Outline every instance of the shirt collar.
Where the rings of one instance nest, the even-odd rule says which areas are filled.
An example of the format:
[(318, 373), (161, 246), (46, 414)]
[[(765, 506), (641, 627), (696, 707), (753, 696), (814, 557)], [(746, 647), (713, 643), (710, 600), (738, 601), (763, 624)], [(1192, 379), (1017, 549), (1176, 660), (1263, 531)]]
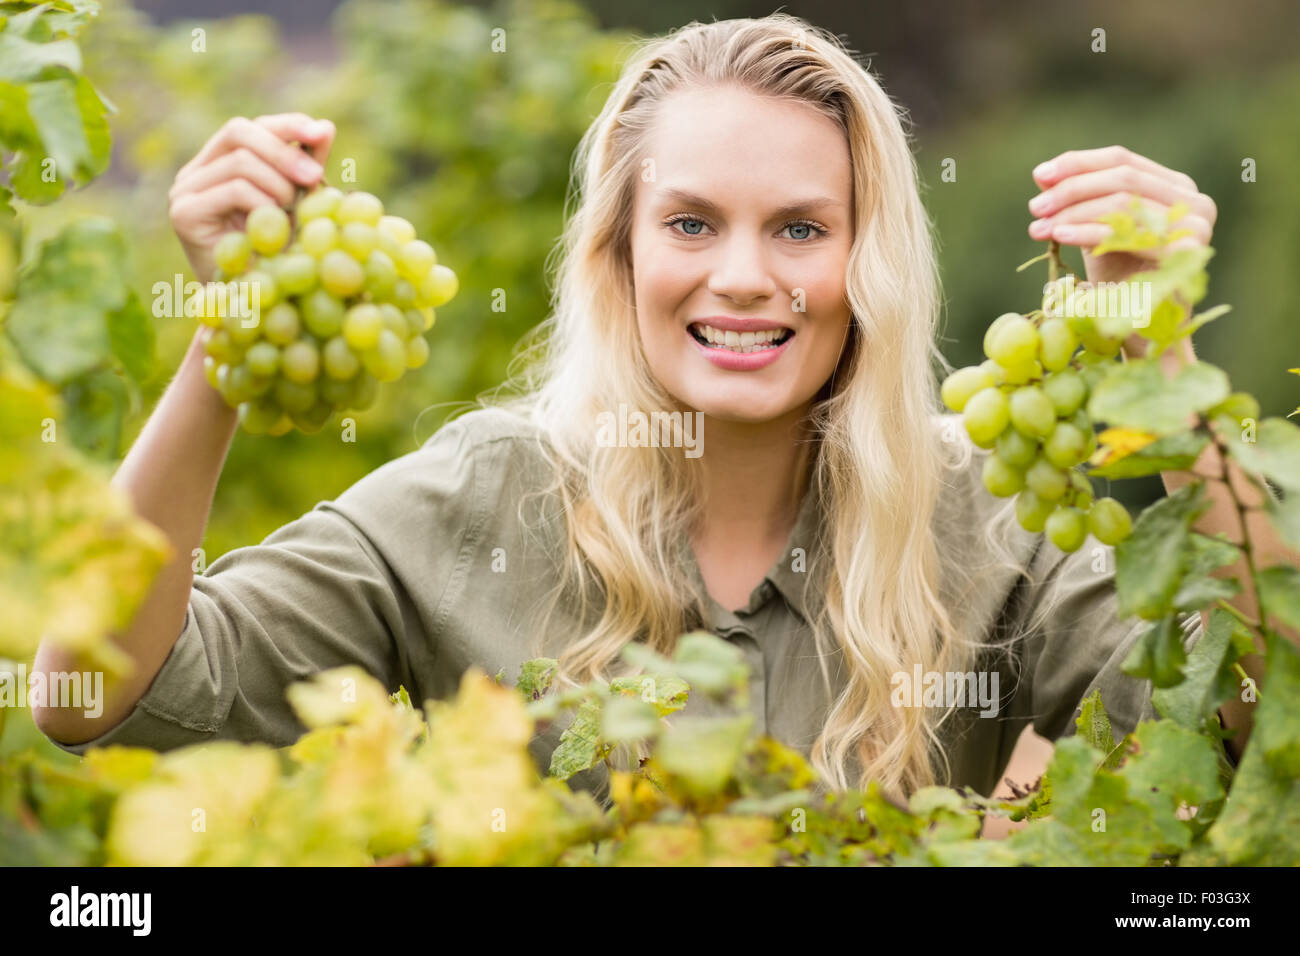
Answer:
[[(803, 497), (797, 517), (784, 549), (750, 597), (743, 613), (755, 613), (770, 597), (772, 588), (808, 623), (824, 604), (819, 588), (811, 582), (813, 559), (821, 543), (822, 512), (815, 487), (809, 487)], [(735, 612), (718, 604), (707, 592), (690, 541), (683, 541), (681, 545), (682, 559), (690, 577), (698, 589), (714, 625), (725, 629), (740, 624)]]

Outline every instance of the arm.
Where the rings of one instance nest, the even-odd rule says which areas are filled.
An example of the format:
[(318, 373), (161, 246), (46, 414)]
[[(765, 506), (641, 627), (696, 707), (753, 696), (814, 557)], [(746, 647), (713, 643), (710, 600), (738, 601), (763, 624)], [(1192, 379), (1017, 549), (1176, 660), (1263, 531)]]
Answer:
[[(176, 557), (162, 569), (128, 629), (113, 637), (134, 662), (132, 673), (122, 679), (105, 681), (103, 716), (92, 722), (79, 710), (35, 707), (33, 717), (42, 732), (65, 743), (85, 741), (123, 718), (147, 690), (172, 649), (184, 621), (193, 578), (190, 554), (201, 544), (215, 490), (237, 423), (237, 415), (207, 383), (203, 374), (203, 344), (211, 330), (197, 330), (179, 370), (111, 482), (129, 496), (137, 513), (157, 526), (172, 544)], [(332, 125), (314, 131), (309, 117), (287, 114), (251, 120), (237, 119), (227, 123), (179, 173), (171, 194), (171, 219), (197, 277), (207, 280), (213, 273), (211, 250), (216, 241), (253, 206), (292, 201), (296, 182), (315, 182), (322, 170), (302, 169), (303, 154), (287, 142), (291, 139), (315, 143), (318, 150), (327, 150), (333, 134)], [(76, 655), (42, 640), (32, 667), (49, 678), (51, 671), (84, 670)]]

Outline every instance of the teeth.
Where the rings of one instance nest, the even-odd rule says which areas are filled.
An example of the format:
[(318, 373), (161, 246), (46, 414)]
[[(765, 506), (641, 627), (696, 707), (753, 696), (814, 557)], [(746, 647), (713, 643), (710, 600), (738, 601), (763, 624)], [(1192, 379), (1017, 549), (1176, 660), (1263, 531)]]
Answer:
[(722, 330), (706, 325), (695, 325), (695, 329), (710, 345), (743, 354), (775, 347), (773, 344), (777, 338), (785, 334), (785, 329), (772, 329), (755, 332), (740, 333), (732, 330)]

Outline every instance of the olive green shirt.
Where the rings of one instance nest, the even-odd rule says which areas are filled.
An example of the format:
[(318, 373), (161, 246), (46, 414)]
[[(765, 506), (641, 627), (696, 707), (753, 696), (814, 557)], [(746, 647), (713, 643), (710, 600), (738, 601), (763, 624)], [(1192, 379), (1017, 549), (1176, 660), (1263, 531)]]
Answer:
[[(564, 541), (562, 514), (553, 502), (542, 521), (520, 520), (519, 506), (525, 493), (544, 489), (548, 481), (534, 426), (500, 409), (478, 409), (448, 423), (416, 450), (383, 465), (340, 494), (273, 532), (261, 544), (230, 550), (195, 578), (183, 630), (150, 687), (126, 718), (94, 740), (62, 748), (78, 755), (90, 747), (120, 744), (166, 749), (220, 738), (288, 745), (304, 731), (286, 700), (286, 686), (327, 668), (358, 663), (393, 690), (404, 684), (415, 701), (453, 696), (464, 671), (472, 666), (516, 680), (521, 662), (536, 656), (535, 633), (557, 578), (557, 558)], [(1050, 740), (1070, 733), (1080, 700), (1099, 687), (1117, 737), (1151, 716), (1149, 682), (1126, 677), (1119, 666), (1146, 622), (1116, 620), (1113, 551), (1090, 538), (1079, 551), (1065, 555), (1039, 535), (1012, 526), (1006, 542), (1031, 573), (972, 560), (984, 528), (1009, 501), (992, 497), (981, 485), (980, 466), (987, 453), (974, 448), (969, 466), (951, 471), (932, 523), (949, 556), (942, 599), (962, 632), (982, 640), (1012, 633), (1041, 601), (1059, 602), (1045, 626), (1010, 642), (1011, 651), (984, 662), (999, 673), (1000, 704), (996, 716), (981, 716), (979, 705), (960, 707), (940, 731), (951, 768), (948, 784), (992, 792), (1026, 724)], [(821, 508), (808, 493), (784, 553), (740, 609), (725, 609), (707, 596), (690, 546), (677, 546), (707, 606), (703, 626), (738, 646), (752, 669), (751, 705), (757, 729), (807, 754), (826, 718), (831, 699), (822, 680), (807, 621), (817, 598), (803, 559), (811, 560)], [(532, 741), (531, 752), (542, 770), (568, 721), (560, 719)], [(580, 633), (569, 607), (560, 606), (548, 634)], [(603, 796), (604, 766), (573, 778), (573, 784)], [(950, 442), (969, 442), (955, 415), (936, 418)], [(687, 708), (709, 710), (702, 697)]]

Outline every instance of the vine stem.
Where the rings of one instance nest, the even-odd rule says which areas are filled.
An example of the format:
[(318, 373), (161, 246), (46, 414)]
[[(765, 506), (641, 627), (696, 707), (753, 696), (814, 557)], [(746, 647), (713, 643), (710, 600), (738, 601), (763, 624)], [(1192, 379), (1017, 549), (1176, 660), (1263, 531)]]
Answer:
[[(1203, 417), (1198, 414), (1212, 436), (1212, 441), (1220, 456), (1221, 464), (1221, 479), (1227, 488), (1236, 509), (1241, 526), (1242, 534), (1241, 550), (1243, 551), (1259, 611), (1259, 620), (1246, 625), (1252, 629), (1258, 628), (1260, 635), (1266, 637), (1272, 633), (1267, 623), (1268, 619), (1267, 609), (1258, 582), (1258, 571), (1255, 564), (1254, 551), (1247, 520), (1247, 510), (1231, 480), (1229, 463), (1230, 458), (1226, 444)], [(1218, 603), (1230, 608), (1221, 598)], [(1244, 615), (1238, 615), (1245, 624)]]

